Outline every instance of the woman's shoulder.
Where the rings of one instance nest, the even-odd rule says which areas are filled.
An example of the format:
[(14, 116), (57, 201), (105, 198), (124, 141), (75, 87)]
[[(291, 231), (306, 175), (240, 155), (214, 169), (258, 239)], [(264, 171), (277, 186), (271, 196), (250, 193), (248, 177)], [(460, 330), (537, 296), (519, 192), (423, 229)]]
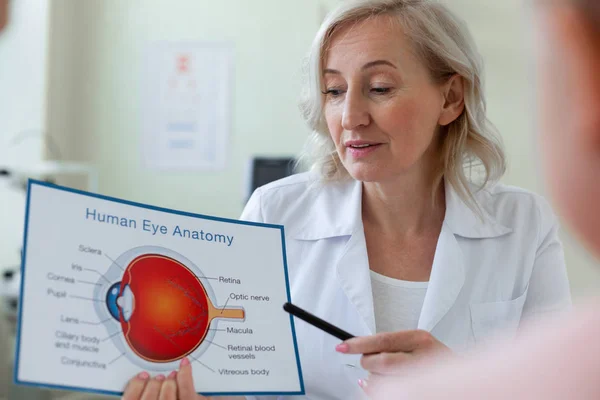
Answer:
[(514, 230), (523, 230), (523, 228), (532, 228), (539, 232), (548, 231), (554, 228), (558, 224), (557, 218), (549, 201), (542, 195), (531, 190), (516, 186), (500, 183), (496, 183), (475, 193), (475, 198), (489, 216), (495, 221)]
[(259, 187), (254, 191), (248, 203), (250, 206), (253, 201), (259, 205), (262, 210), (270, 213), (276, 212), (284, 207), (288, 208), (293, 207), (298, 204), (306, 204), (307, 200), (311, 195), (314, 196), (316, 179), (310, 172), (299, 173), (280, 179), (274, 181)]
[(324, 182), (317, 174), (310, 172), (302, 172), (269, 183), (256, 189), (247, 203), (241, 218), (262, 222), (280, 224), (295, 222), (300, 219), (304, 219), (315, 210), (324, 211), (334, 203), (330, 200), (346, 195), (355, 186), (350, 182)]
[(512, 213), (517, 210), (535, 211), (541, 214), (552, 213), (551, 206), (544, 196), (533, 191), (520, 187), (506, 184), (498, 182), (480, 191), (475, 194), (476, 198), (481, 202), (499, 213), (510, 209)]
[(312, 172), (300, 172), (271, 182), (257, 188), (256, 191), (262, 196), (267, 197), (275, 195), (292, 196), (299, 193), (303, 193), (309, 187), (313, 185), (317, 181), (317, 177)]

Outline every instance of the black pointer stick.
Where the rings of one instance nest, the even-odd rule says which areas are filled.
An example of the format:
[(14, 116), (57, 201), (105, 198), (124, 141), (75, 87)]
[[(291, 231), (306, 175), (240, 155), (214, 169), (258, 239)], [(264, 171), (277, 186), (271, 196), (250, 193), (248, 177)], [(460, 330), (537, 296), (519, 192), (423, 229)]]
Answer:
[(331, 324), (319, 318), (296, 306), (290, 303), (284, 303), (283, 309), (287, 312), (324, 331), (343, 341), (353, 338), (354, 336)]

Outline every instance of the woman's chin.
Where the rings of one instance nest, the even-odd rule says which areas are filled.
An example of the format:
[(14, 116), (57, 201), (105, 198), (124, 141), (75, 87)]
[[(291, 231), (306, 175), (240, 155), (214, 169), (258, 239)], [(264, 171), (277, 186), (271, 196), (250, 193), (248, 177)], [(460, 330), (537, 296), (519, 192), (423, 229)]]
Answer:
[(354, 179), (361, 182), (377, 182), (381, 181), (385, 179), (385, 174), (383, 171), (379, 171), (369, 168), (359, 167), (361, 168), (354, 168), (348, 169), (350, 176)]

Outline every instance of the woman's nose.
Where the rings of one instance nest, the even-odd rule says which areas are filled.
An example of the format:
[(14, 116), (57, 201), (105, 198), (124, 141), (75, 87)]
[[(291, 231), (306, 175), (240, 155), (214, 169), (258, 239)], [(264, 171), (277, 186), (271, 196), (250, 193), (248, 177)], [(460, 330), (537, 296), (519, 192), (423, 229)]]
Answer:
[(370, 116), (366, 105), (361, 93), (359, 92), (348, 91), (346, 94), (342, 118), (342, 128), (348, 131), (353, 130), (359, 127), (368, 125), (370, 121)]

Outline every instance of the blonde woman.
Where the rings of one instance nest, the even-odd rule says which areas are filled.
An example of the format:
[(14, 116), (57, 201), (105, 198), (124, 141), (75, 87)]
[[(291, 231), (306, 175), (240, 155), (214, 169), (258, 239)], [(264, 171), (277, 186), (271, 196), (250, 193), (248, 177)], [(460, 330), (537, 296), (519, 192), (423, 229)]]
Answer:
[[(600, 213), (598, 207), (600, 200), (600, 75), (600, 3), (596, 0), (541, 0), (535, 2), (535, 27), (538, 38), (537, 56), (539, 84), (538, 97), (540, 105), (539, 122), (544, 173), (551, 193), (566, 221), (593, 255), (600, 258)], [(582, 400), (595, 400), (600, 398), (600, 386), (597, 379), (600, 374), (600, 298), (596, 295), (576, 307), (573, 312), (561, 318), (553, 318), (527, 328), (518, 340), (507, 343), (502, 342), (468, 358), (442, 361), (436, 358), (433, 363), (394, 377), (372, 376), (365, 389), (373, 400), (411, 399), (428, 400), (438, 399), (453, 400), (528, 400), (532, 399), (555, 400), (573, 399)]]
[[(504, 153), (486, 118), (481, 59), (463, 23), (439, 3), (426, 0), (346, 0), (330, 14), (316, 36), (310, 56), (303, 112), (314, 133), (304, 159), (311, 162), (312, 170), (266, 185), (252, 194), (241, 219), (285, 225), (292, 302), (359, 337), (344, 343), (298, 320), (296, 328), (307, 399), (356, 399), (364, 395), (359, 385), (369, 374), (389, 374), (411, 362), (438, 354), (461, 354), (497, 334), (514, 337), (523, 320), (563, 309), (570, 305), (569, 287), (556, 220), (546, 201), (531, 193), (498, 183), (505, 169)], [(179, 384), (179, 399), (193, 398), (180, 393), (194, 393), (189, 365), (170, 378), (133, 378), (126, 392), (126, 398), (160, 398)]]

